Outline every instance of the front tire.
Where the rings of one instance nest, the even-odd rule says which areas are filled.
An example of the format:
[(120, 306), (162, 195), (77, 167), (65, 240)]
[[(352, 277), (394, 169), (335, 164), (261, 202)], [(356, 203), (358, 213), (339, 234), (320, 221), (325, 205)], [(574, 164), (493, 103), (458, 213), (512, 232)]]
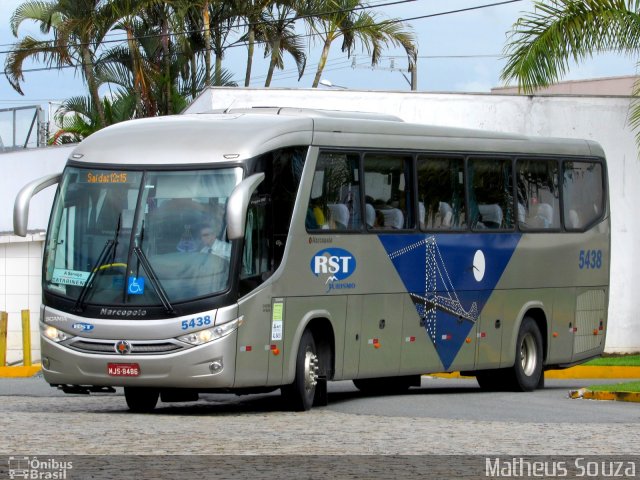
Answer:
[(320, 360), (316, 348), (314, 337), (310, 331), (306, 330), (302, 336), (296, 359), (296, 370), (294, 382), (290, 385), (285, 386), (281, 389), (283, 396), (291, 408), (296, 411), (307, 411), (313, 406), (320, 369)]
[(124, 387), (125, 399), (130, 411), (137, 413), (149, 413), (154, 410), (159, 398), (159, 391), (155, 389), (135, 387)]

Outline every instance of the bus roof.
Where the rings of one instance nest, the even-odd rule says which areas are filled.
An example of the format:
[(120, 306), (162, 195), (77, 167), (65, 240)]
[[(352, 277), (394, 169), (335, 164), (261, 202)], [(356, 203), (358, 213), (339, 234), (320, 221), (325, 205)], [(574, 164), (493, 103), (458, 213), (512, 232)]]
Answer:
[(406, 123), (394, 116), (359, 112), (346, 112), (273, 107), (269, 108), (233, 110), (142, 119), (123, 122), (98, 131), (79, 144), (72, 152), (71, 160), (97, 164), (165, 165), (172, 164), (209, 164), (217, 162), (240, 161), (281, 147), (307, 145), (352, 148), (401, 149), (443, 152), (483, 152), (487, 153), (596, 156), (605, 157), (602, 148), (595, 142), (583, 140), (534, 137), (477, 130)]

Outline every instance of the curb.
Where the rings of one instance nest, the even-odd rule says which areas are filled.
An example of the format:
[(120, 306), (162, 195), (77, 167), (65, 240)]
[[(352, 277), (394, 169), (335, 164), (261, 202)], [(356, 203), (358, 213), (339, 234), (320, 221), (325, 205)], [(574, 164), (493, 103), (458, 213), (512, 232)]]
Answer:
[[(606, 366), (584, 366), (576, 366), (561, 370), (548, 370), (544, 372), (545, 379), (640, 379), (640, 367)], [(428, 374), (429, 376), (441, 378), (475, 378), (472, 376), (463, 376), (458, 372), (451, 372), (449, 373), (442, 373)]]
[(553, 370), (545, 371), (545, 378), (560, 379), (580, 379), (584, 378), (591, 379), (616, 379), (625, 378), (640, 379), (640, 367), (608, 366), (587, 366), (582, 365), (560, 370)]
[(578, 390), (570, 391), (569, 394), (570, 398), (575, 399), (603, 400), (610, 401), (619, 401), (640, 403), (640, 393), (634, 392), (624, 392), (602, 391), (592, 391), (584, 388)]
[(30, 366), (14, 366), (0, 367), (0, 378), (22, 378), (31, 377), (37, 374), (41, 369), (41, 364)]

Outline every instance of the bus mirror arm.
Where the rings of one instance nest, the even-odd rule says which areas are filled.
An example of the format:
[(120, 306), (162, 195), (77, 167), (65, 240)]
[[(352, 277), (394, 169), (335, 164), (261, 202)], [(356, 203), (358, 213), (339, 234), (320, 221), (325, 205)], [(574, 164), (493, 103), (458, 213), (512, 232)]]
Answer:
[(16, 197), (14, 205), (13, 217), (14, 233), (19, 236), (26, 237), (27, 231), (29, 208), (30, 202), (33, 196), (42, 190), (52, 185), (59, 183), (62, 173), (57, 173), (45, 176), (30, 182), (21, 189)]
[(236, 186), (229, 197), (226, 208), (227, 224), (227, 234), (230, 241), (243, 238), (245, 233), (246, 219), (247, 210), (253, 193), (259, 184), (265, 179), (265, 173), (258, 173), (250, 176), (245, 179)]

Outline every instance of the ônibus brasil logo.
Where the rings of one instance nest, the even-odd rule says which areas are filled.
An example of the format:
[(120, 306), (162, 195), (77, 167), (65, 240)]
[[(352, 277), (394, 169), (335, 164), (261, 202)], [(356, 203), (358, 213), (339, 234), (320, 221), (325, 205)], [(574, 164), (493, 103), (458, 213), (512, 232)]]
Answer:
[(324, 283), (327, 287), (326, 292), (336, 289), (351, 289), (356, 288), (355, 282), (345, 282), (343, 281), (353, 274), (356, 268), (356, 262), (355, 258), (349, 251), (339, 248), (327, 248), (318, 252), (312, 257), (310, 265), (312, 273), (317, 277), (324, 279)]

